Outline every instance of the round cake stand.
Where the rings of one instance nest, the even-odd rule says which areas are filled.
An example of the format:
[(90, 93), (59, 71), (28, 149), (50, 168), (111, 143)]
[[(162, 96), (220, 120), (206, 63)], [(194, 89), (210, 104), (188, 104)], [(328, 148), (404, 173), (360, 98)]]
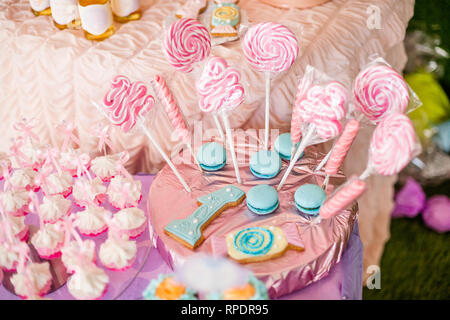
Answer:
[[(334, 265), (339, 262), (350, 236), (358, 211), (356, 202), (351, 208), (332, 218), (316, 224), (311, 224), (312, 218), (302, 214), (296, 208), (293, 199), (297, 188), (306, 183), (322, 184), (325, 175), (323, 171), (316, 173), (312, 172), (324, 155), (317, 153), (314, 147), (307, 148), (305, 155), (296, 165), (279, 194), (280, 206), (274, 213), (266, 216), (258, 216), (248, 210), (245, 200), (238, 206), (225, 210), (204, 229), (203, 234), (205, 241), (193, 251), (164, 233), (164, 229), (172, 220), (186, 218), (198, 208), (197, 199), (231, 184), (246, 192), (252, 187), (259, 184), (268, 184), (276, 187), (287, 167), (288, 163), (283, 161), (281, 172), (275, 178), (266, 180), (256, 178), (252, 175), (248, 166), (249, 155), (258, 150), (258, 143), (250, 135), (241, 141), (237, 138), (237, 157), (240, 164), (240, 173), (243, 181), (243, 185), (238, 185), (235, 178), (233, 165), (229, 161), (223, 169), (214, 173), (200, 172), (194, 164), (187, 163), (190, 157), (179, 155), (173, 159), (177, 167), (192, 189), (191, 193), (186, 192), (168, 166), (164, 167), (155, 178), (149, 193), (148, 210), (150, 218), (150, 238), (162, 257), (172, 269), (182, 265), (187, 258), (198, 252), (212, 254), (211, 245), (211, 236), (223, 237), (228, 233), (245, 227), (269, 225), (281, 226), (289, 222), (296, 222), (306, 249), (301, 252), (288, 249), (281, 257), (263, 262), (245, 264), (257, 277), (265, 283), (271, 298), (279, 297), (304, 287), (325, 277)], [(347, 179), (341, 174), (332, 176), (326, 192), (330, 193)], [(231, 155), (227, 152), (227, 159), (231, 159)]]

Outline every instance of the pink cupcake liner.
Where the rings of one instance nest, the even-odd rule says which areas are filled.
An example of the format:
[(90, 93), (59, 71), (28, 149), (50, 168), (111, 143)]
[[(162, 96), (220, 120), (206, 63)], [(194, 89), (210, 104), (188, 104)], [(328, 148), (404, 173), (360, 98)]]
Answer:
[(99, 297), (92, 299), (95, 300), (100, 300), (104, 297), (107, 292), (109, 285), (107, 284), (106, 283), (104, 291), (102, 293)]
[(10, 268), (2, 267), (1, 269), (5, 272), (16, 272), (17, 270), (18, 261), (15, 261), (13, 264), (12, 268), (8, 269)]
[(58, 195), (58, 194), (63, 196), (65, 198), (69, 197), (72, 193), (72, 187), (70, 187), (70, 188), (62, 192), (56, 193), (51, 193), (49, 194), (44, 191), (43, 190), (43, 195), (46, 196), (51, 196)]
[(55, 219), (51, 219), (45, 220), (44, 218), (43, 222), (46, 224), (54, 224), (58, 222), (59, 221), (63, 220), (63, 218), (70, 215), (72, 210), (71, 207), (69, 207), (66, 213), (61, 216), (61, 217)]
[(110, 265), (104, 264), (102, 262), (103, 266), (112, 271), (124, 271), (129, 269), (134, 263), (136, 259), (136, 255), (128, 261), (127, 265), (121, 268), (117, 268), (114, 264), (108, 264)]
[(13, 212), (6, 212), (11, 215), (11, 216), (18, 217), (26, 216), (29, 212), (28, 208), (29, 204), (28, 202), (27, 204), (20, 208), (20, 209)]
[(112, 207), (118, 210), (122, 210), (123, 209), (137, 207), (142, 199), (142, 193), (136, 203), (127, 203), (122, 207), (121, 207), (116, 203), (109, 200)]
[(14, 236), (18, 239), (23, 242), (26, 242), (28, 239), (29, 233), (29, 229), (27, 225), (25, 225), (23, 229), (18, 233)]
[(127, 230), (123, 229), (119, 231), (119, 234), (122, 235), (128, 235), (130, 239), (135, 239), (141, 235), (145, 230), (147, 225), (146, 221), (144, 221), (144, 223), (140, 226), (136, 228)]
[(60, 243), (59, 242), (55, 248), (36, 248), (37, 251), (39, 255), (42, 259), (50, 260), (57, 257), (61, 256), (61, 249), (63, 245), (63, 242)]
[[(50, 290), (52, 285), (52, 279), (49, 279), (48, 281), (43, 288), (39, 291), (38, 295), (41, 297), (45, 296)], [(29, 298), (26, 296), (18, 295), (20, 298), (25, 300)]]
[(97, 230), (85, 230), (81, 229), (78, 227), (79, 232), (83, 235), (93, 237), (97, 236), (107, 231), (108, 230), (108, 226), (106, 225), (101, 228)]
[[(93, 203), (99, 206), (104, 202), (106, 201), (106, 194), (98, 194), (94, 199)], [(73, 199), (73, 203), (77, 206), (84, 209), (85, 207), (86, 209), (87, 202), (83, 200), (81, 201), (77, 201), (74, 197)]]

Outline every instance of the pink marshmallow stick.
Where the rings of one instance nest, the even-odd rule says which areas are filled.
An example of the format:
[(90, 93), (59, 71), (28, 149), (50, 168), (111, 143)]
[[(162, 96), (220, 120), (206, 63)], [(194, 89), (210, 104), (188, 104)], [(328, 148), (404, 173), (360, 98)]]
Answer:
[(322, 205), (320, 209), (319, 214), (321, 218), (326, 219), (330, 218), (338, 214), (343, 210), (348, 207), (351, 203), (357, 199), (364, 193), (366, 189), (366, 185), (365, 181), (357, 179), (353, 179), (337, 190), (337, 192)]
[(329, 176), (333, 175), (337, 173), (344, 160), (347, 155), (350, 148), (353, 143), (360, 128), (360, 123), (355, 119), (351, 119), (346, 125), (343, 132), (333, 147), (331, 152), (330, 157), (326, 163), (325, 170), (327, 175), (325, 179), (324, 186), (325, 190), (327, 185), (329, 180)]
[(199, 169), (202, 170), (197, 160), (192, 148), (191, 141), (191, 134), (187, 125), (183, 117), (180, 109), (177, 103), (164, 78), (160, 75), (156, 75), (153, 82), (159, 99), (163, 105), (165, 109), (170, 121), (176, 132), (180, 140), (187, 146), (193, 157)]

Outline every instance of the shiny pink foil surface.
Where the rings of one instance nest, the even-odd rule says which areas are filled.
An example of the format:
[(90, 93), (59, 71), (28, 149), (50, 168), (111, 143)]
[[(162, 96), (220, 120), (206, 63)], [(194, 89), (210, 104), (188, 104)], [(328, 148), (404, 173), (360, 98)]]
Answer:
[[(246, 192), (252, 187), (258, 184), (270, 184), (276, 188), (288, 164), (284, 159), (279, 175), (272, 179), (258, 179), (252, 175), (248, 166), (249, 156), (258, 149), (258, 142), (248, 135), (243, 138), (235, 139), (241, 176), (243, 181), (242, 185), (237, 184), (229, 150), (227, 150), (227, 164), (222, 170), (212, 173), (200, 172), (194, 164), (178, 163), (177, 167), (192, 189), (192, 193), (186, 192), (168, 166), (164, 167), (156, 177), (150, 188), (148, 206), (151, 240), (169, 266), (173, 268), (181, 265), (185, 259), (197, 252), (211, 253), (211, 235), (222, 237), (233, 230), (257, 225), (275, 225), (280, 226), (287, 222), (297, 222), (306, 251), (287, 250), (282, 257), (263, 262), (245, 264), (255, 275), (265, 283), (271, 298), (278, 297), (302, 288), (325, 277), (334, 265), (339, 262), (350, 236), (358, 212), (356, 202), (350, 210), (345, 210), (339, 215), (315, 225), (311, 224), (311, 218), (300, 213), (296, 208), (294, 202), (294, 193), (299, 186), (308, 183), (322, 184), (325, 175), (323, 171), (313, 174), (313, 170), (324, 156), (316, 151), (315, 147), (307, 148), (304, 156), (295, 167), (279, 195), (280, 206), (273, 214), (259, 217), (247, 209), (245, 199), (239, 206), (225, 210), (203, 230), (205, 241), (193, 251), (184, 246), (164, 233), (165, 226), (173, 220), (187, 217), (197, 209), (197, 198), (217, 190), (227, 185), (234, 184)], [(341, 173), (331, 177), (327, 191), (328, 195), (339, 185), (345, 181), (345, 177)], [(180, 162), (180, 154), (173, 161)]]

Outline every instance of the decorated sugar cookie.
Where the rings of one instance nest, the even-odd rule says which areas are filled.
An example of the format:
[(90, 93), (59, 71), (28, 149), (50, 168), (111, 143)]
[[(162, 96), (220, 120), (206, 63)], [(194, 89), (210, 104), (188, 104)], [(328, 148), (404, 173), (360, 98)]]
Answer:
[(204, 240), (202, 232), (215, 217), (228, 208), (239, 205), (245, 199), (245, 193), (240, 189), (231, 185), (223, 188), (208, 195), (198, 198), (198, 203), (200, 206), (197, 210), (185, 219), (177, 219), (173, 221), (166, 226), (164, 232), (179, 242), (191, 249), (193, 249), (200, 245)]
[(237, 4), (239, 0), (215, 0), (215, 4), (213, 8), (211, 20), (211, 35), (215, 37), (233, 37), (238, 35), (237, 29), (240, 22), (240, 10)]
[(212, 237), (212, 249), (214, 255), (220, 255), (226, 253), (233, 259), (241, 263), (248, 263), (265, 261), (282, 256), (288, 249), (303, 251), (304, 246), (297, 227), (295, 223), (287, 223), (281, 227), (273, 226), (262, 226), (246, 228), (232, 232), (226, 235), (225, 239), (216, 237)]

